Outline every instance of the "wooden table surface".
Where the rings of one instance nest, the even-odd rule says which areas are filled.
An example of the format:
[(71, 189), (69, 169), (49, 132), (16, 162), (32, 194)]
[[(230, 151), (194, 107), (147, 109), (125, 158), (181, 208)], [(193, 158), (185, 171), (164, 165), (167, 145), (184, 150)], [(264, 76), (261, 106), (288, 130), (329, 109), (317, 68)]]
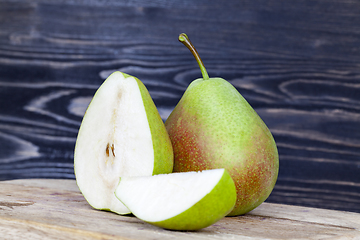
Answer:
[(122, 216), (109, 212), (96, 210), (90, 207), (79, 191), (74, 180), (31, 179), (33, 180), (17, 180), (0, 182), (0, 238), (8, 240), (17, 239), (25, 239), (29, 240), (38, 239), (132, 239), (146, 240), (155, 239), (245, 239), (249, 240), (256, 239), (335, 239), (360, 239), (360, 214), (347, 212), (265, 203), (246, 215), (235, 217), (226, 217), (213, 225), (198, 231), (189, 232), (185, 231), (169, 231), (145, 223), (133, 216)]
[(73, 152), (78, 129), (85, 110), (95, 91), (111, 72), (119, 70), (135, 76), (144, 82), (155, 102), (163, 119), (167, 118), (191, 81), (202, 76), (192, 54), (176, 39), (181, 32), (187, 33), (196, 47), (211, 77), (220, 76), (232, 83), (260, 115), (273, 134), (279, 150), (280, 162), (279, 179), (267, 202), (360, 212), (360, 1), (354, 0), (229, 0), (225, 1), (209, 0), (150, 1), (146, 0), (0, 0), (0, 180), (27, 178), (59, 178), (74, 179), (73, 162)]

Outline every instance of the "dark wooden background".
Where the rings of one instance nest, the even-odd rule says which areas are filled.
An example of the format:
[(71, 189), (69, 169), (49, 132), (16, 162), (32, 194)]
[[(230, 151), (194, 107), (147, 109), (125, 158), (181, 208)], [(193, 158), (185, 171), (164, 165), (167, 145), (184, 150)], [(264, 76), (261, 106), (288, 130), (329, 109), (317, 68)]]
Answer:
[(86, 107), (95, 91), (107, 76), (116, 69), (138, 77), (148, 88), (164, 120), (174, 107), (191, 81), (202, 76), (190, 52), (177, 39), (179, 33), (184, 32), (188, 34), (201, 55), (211, 77), (220, 76), (230, 81), (258, 112), (275, 136), (280, 156), (280, 173), (275, 189), (267, 201), (271, 202), (360, 212), (360, 2), (356, 0), (294, 0), (255, 0), (207, 1), (180, 0), (176, 1), (114, 0), (0, 0), (0, 180), (23, 178), (74, 178), (73, 165), (73, 151), (78, 129)]

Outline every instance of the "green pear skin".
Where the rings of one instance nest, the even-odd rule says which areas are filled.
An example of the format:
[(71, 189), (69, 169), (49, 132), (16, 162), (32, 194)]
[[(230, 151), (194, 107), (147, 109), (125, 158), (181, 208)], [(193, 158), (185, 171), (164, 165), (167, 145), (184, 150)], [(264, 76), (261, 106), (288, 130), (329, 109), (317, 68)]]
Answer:
[(139, 79), (135, 78), (139, 86), (139, 90), (140, 90), (147, 116), (151, 133), (154, 152), (154, 164), (153, 175), (167, 173), (171, 173), (173, 170), (173, 151), (171, 141), (169, 137), (160, 115), (147, 89), (143, 83)]
[(227, 216), (235, 216), (244, 214), (254, 209), (267, 199), (273, 189), (277, 179), (279, 166), (278, 154), (276, 144), (271, 133), (262, 120), (250, 105), (230, 83), (220, 78), (211, 78), (209, 79), (197, 79), (191, 83), (175, 108), (166, 121), (165, 125), (170, 137), (173, 146), (174, 156), (174, 172), (199, 171), (208, 169), (225, 168), (230, 174), (235, 183), (237, 191), (237, 198), (235, 207)]

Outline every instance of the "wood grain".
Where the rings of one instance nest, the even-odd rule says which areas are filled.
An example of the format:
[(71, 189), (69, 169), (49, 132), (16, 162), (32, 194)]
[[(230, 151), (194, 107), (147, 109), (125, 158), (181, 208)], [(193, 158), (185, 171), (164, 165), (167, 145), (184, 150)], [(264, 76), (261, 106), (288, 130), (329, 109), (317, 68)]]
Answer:
[(95, 210), (89, 206), (79, 191), (74, 180), (63, 180), (34, 179), (30, 180), (17, 180), (0, 182), (0, 231), (5, 239), (16, 239), (20, 236), (27, 239), (108, 239), (300, 239), (355, 239), (360, 237), (360, 214), (329, 210), (265, 203), (246, 215), (237, 217), (226, 217), (214, 224), (198, 231), (169, 231), (147, 224), (132, 216), (122, 216), (108, 212)]
[(130, 0), (123, 1), (39, 0), (1, 0), (0, 8), (0, 179), (35, 178), (74, 178), (73, 167), (73, 149), (83, 113), (97, 88), (112, 71), (119, 70), (134, 75), (143, 81), (149, 90), (164, 121), (174, 107), (191, 81), (201, 76), (198, 66), (188, 50), (177, 41), (178, 34), (184, 31), (188, 34), (201, 55), (210, 76), (220, 76), (231, 82), (256, 110), (269, 127), (276, 140), (280, 156), (280, 170), (278, 182), (268, 201), (278, 203), (360, 212), (360, 58), (360, 3), (356, 1), (324, 0), (269, 1), (152, 1)]

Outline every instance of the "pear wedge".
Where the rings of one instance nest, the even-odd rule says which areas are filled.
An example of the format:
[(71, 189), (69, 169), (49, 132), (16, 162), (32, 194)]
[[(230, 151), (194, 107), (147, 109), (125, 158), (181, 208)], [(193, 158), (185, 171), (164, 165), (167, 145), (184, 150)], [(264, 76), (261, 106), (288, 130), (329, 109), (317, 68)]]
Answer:
[(234, 183), (228, 172), (224, 169), (215, 169), (199, 172), (193, 172), (164, 174), (148, 177), (122, 177), (116, 190), (115, 194), (132, 212), (138, 218), (153, 225), (172, 230), (196, 230), (207, 227), (221, 219), (229, 213), (233, 208), (236, 201), (236, 191)]
[(74, 154), (74, 170), (78, 187), (89, 204), (96, 209), (106, 210), (121, 214), (127, 214), (131, 211), (115, 197), (114, 192), (121, 176), (149, 176), (164, 173), (171, 173), (173, 169), (173, 153), (171, 143), (163, 122), (147, 89), (139, 79), (117, 71), (110, 75), (97, 90), (84, 115), (78, 134)]

